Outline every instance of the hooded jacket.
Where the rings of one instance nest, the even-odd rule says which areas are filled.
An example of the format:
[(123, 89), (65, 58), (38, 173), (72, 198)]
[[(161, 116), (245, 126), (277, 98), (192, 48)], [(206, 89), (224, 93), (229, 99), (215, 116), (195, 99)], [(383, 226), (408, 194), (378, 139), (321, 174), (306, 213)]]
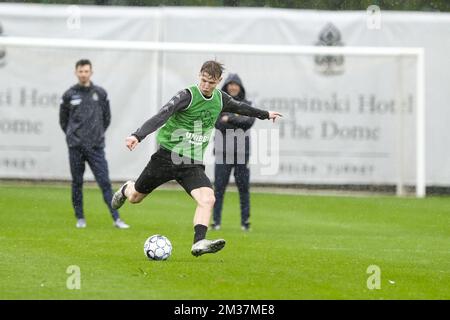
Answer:
[[(220, 133), (216, 131), (215, 142), (215, 149), (216, 163), (229, 163), (229, 159), (234, 159), (234, 164), (238, 158), (240, 163), (243, 156), (244, 157), (247, 164), (250, 153), (250, 134), (249, 130), (253, 125), (255, 121), (255, 118), (227, 112), (222, 112), (215, 125), (216, 128)], [(246, 100), (246, 91), (239, 76), (236, 74), (230, 73), (226, 79), (221, 90), (229, 94), (227, 89), (228, 83), (235, 83), (239, 85), (241, 89), (237, 97), (232, 97), (236, 100), (245, 102), (251, 105), (251, 101)], [(222, 116), (228, 116), (228, 120), (226, 122), (222, 121)], [(238, 146), (238, 141), (245, 141), (245, 148), (240, 142)], [(232, 132), (228, 131), (226, 130), (232, 130)]]

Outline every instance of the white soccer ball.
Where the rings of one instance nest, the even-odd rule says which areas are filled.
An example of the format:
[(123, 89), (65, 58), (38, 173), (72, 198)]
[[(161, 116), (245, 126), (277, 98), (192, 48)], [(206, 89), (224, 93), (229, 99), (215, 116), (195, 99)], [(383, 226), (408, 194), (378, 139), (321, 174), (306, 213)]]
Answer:
[(145, 241), (144, 246), (144, 252), (147, 258), (154, 260), (165, 260), (169, 258), (171, 254), (172, 250), (172, 245), (170, 241), (167, 237), (158, 234), (150, 237)]

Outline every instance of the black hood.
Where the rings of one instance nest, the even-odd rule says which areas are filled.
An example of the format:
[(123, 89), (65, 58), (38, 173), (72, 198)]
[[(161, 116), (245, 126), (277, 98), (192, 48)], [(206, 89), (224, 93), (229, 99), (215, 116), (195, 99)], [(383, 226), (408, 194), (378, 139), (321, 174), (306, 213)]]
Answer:
[(235, 73), (230, 73), (227, 78), (226, 78), (222, 87), (222, 91), (228, 93), (227, 89), (227, 85), (232, 82), (237, 84), (239, 85), (241, 89), (237, 97), (236, 96), (237, 100), (245, 100), (246, 94), (245, 89), (239, 76)]

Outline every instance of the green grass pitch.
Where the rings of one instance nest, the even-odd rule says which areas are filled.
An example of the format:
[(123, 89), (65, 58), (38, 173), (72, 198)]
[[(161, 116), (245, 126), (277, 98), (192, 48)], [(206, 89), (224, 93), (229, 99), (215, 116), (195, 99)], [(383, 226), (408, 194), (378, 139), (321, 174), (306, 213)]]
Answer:
[[(98, 188), (84, 188), (85, 213), (88, 225), (86, 229), (76, 229), (71, 203), (69, 187), (2, 185), (0, 191), (0, 299), (276, 299), (450, 299), (450, 198), (431, 197), (424, 199), (385, 197), (346, 197), (251, 194), (252, 231), (246, 233), (240, 230), (239, 219), (238, 194), (231, 192), (226, 194), (222, 230), (208, 232), (207, 238), (224, 238), (228, 243), (222, 252), (194, 258), (190, 253), (193, 235), (192, 221), (195, 204), (183, 191), (158, 190), (138, 205), (127, 204), (120, 210), (122, 218), (132, 226), (127, 230), (114, 229)], [(157, 233), (166, 235), (173, 244), (172, 256), (166, 261), (149, 261), (144, 257), (143, 244), (147, 237)], [(67, 268), (73, 264), (80, 268), (81, 289), (69, 290), (66, 285), (68, 277)], [(380, 289), (368, 290), (367, 281), (372, 274), (366, 271), (371, 264), (380, 267)]]

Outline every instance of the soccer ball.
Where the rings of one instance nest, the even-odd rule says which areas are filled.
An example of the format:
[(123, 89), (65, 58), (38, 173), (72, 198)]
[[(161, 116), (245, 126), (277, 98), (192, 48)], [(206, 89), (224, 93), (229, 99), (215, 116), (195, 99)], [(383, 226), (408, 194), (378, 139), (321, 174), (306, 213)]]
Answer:
[(147, 258), (154, 260), (167, 260), (170, 256), (172, 251), (172, 247), (171, 243), (167, 237), (158, 234), (150, 237), (145, 241), (144, 246), (144, 252)]

